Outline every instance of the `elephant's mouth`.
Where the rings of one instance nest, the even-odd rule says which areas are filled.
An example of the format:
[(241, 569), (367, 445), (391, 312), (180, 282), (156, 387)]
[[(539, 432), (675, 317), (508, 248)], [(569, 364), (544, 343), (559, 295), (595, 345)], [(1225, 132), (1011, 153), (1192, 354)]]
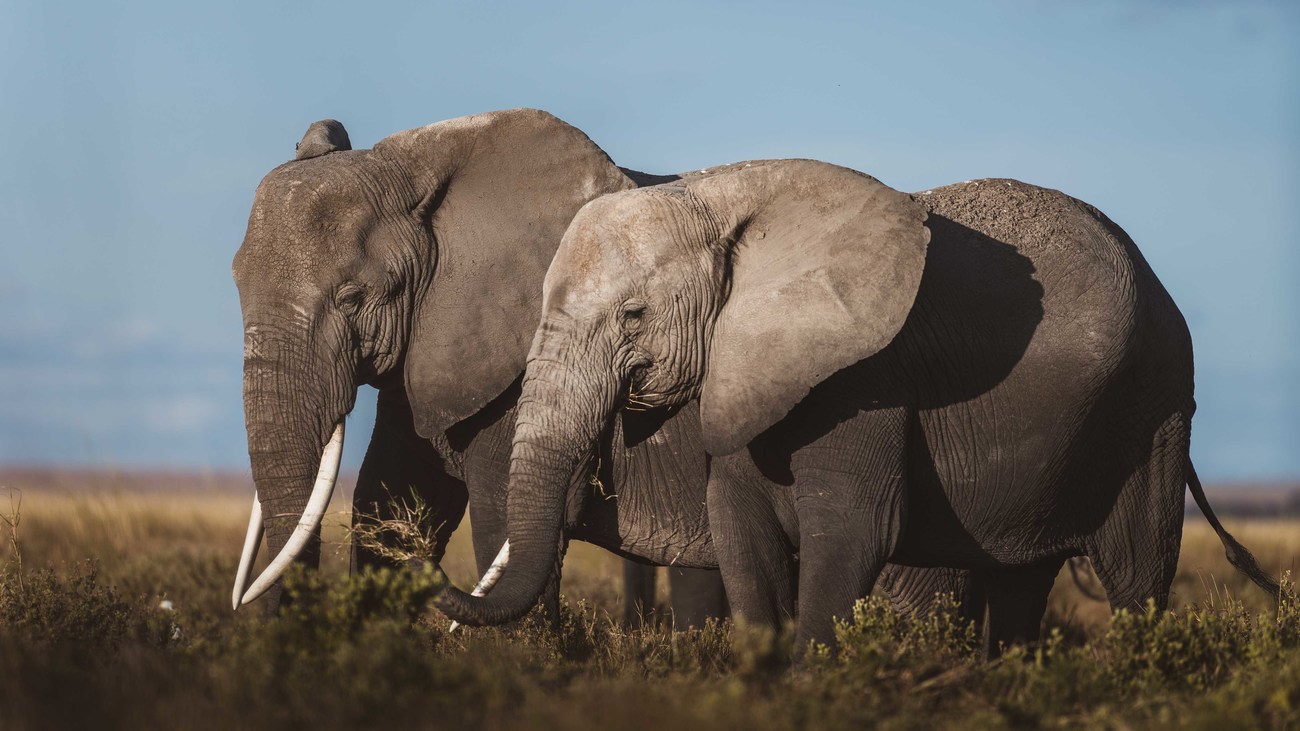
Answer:
[(657, 363), (652, 363), (634, 367), (628, 376), (626, 394), (622, 407), (632, 411), (644, 411), (658, 408), (678, 406), (694, 397), (692, 385), (681, 382), (678, 376)]
[(628, 373), (626, 395), (624, 407), (634, 411), (649, 410), (666, 404), (667, 397), (658, 386), (662, 374), (653, 362), (635, 365)]
[(274, 585), (317, 534), (335, 489), (344, 444), (344, 422), (340, 420), (324, 448), (315, 482), (306, 506), (289, 539), (256, 580), (250, 583), (251, 570), (263, 536), (264, 524), (260, 499), (255, 494), (248, 528), (232, 594), (232, 606), (234, 610), (257, 599)]

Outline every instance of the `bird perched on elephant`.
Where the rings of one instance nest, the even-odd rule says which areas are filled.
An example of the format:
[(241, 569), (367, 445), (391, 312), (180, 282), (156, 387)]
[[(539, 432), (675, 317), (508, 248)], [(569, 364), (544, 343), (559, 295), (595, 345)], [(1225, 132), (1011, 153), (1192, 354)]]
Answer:
[(771, 160), (726, 165), (669, 183), (606, 195), (584, 206), (570, 226), (546, 276), (541, 317), (522, 382), (508, 488), (507, 533), (516, 558), (487, 598), (448, 589), (436, 601), (446, 614), (466, 623), (499, 623), (517, 617), (534, 603), (554, 561), (575, 475), (590, 461), (604, 424), (629, 406), (672, 411), (697, 402), (702, 441), (712, 458), (706, 497), (713, 541), (733, 610), (753, 622), (774, 625), (797, 615), (796, 643), (833, 643), (833, 621), (873, 588), (887, 561), (921, 567), (955, 567), (980, 579), (987, 596), (991, 642), (1035, 637), (1053, 579), (1068, 556), (1089, 556), (1113, 606), (1166, 605), (1179, 551), (1185, 485), (1189, 485), (1237, 564), (1270, 592), (1277, 588), (1209, 511), (1188, 455), (1193, 399), (1191, 342), (1180, 313), (1127, 234), (1094, 208), (1062, 193), (1010, 180), (976, 180), (908, 196), (854, 170), (809, 160)]

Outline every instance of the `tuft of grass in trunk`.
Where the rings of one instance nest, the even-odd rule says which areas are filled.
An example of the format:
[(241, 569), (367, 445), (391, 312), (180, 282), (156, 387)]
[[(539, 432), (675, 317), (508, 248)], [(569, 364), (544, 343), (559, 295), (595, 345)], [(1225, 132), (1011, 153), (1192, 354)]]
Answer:
[(413, 492), (404, 499), (394, 498), (390, 492), (387, 512), (391, 517), (383, 519), (373, 518), (361, 521), (347, 529), (346, 538), (355, 546), (382, 557), (396, 565), (434, 563), (437, 558), (436, 526), (432, 526), (433, 510), (417, 493)]

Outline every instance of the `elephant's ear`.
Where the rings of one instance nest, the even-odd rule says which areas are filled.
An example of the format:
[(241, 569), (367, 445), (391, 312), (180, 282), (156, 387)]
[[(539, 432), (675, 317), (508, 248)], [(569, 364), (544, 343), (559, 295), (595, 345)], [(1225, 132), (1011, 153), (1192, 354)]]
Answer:
[(417, 429), (426, 438), (477, 412), (502, 392), (521, 374), (539, 318), (543, 278), (570, 220), (582, 205), (601, 194), (636, 187), (583, 132), (542, 111), (519, 109), (463, 117), (396, 134), (375, 145), (375, 153), (394, 160), (410, 174), (421, 202), (411, 212), (433, 228), (438, 253), (434, 277), (417, 307), (408, 343), (404, 374)]
[(327, 119), (312, 123), (300, 141), (296, 145), (295, 160), (302, 160), (317, 157), (331, 152), (351, 150), (352, 146), (347, 131), (341, 123), (332, 119)]
[(902, 328), (917, 294), (929, 240), (925, 210), (910, 197), (856, 171), (810, 160), (788, 160), (739, 164), (688, 182), (688, 189), (731, 233), (722, 241), (729, 258), (729, 292), (714, 327), (701, 395), (701, 419), (706, 446), (713, 455), (733, 453), (787, 414), (817, 384), (830, 375), (883, 349)]

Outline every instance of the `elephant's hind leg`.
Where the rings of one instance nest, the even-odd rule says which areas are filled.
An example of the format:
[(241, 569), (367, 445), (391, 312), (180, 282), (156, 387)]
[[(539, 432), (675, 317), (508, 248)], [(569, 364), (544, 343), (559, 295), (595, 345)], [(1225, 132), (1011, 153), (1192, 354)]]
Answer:
[(1175, 411), (1156, 429), (1147, 454), (1128, 477), (1111, 514), (1089, 543), (1088, 554), (1113, 608), (1141, 609), (1150, 598), (1160, 610), (1166, 608), (1179, 557), (1184, 508), (1190, 415)]
[(978, 630), (984, 626), (987, 582), (978, 572), (963, 569), (941, 568), (924, 568), (891, 564), (886, 567), (877, 581), (877, 586), (888, 595), (894, 608), (900, 613), (924, 615), (939, 610), (941, 597), (950, 596), (956, 601), (956, 616), (964, 622), (975, 624)]
[(669, 567), (668, 572), (674, 629), (681, 630), (703, 627), (709, 619), (724, 619), (728, 614), (728, 605), (720, 573), (716, 570)]
[(654, 624), (653, 614), (656, 606), (657, 568), (625, 559), (623, 559), (623, 581), (624, 589), (622, 619), (622, 626), (633, 630)]
[(988, 623), (985, 635), (985, 655), (991, 659), (1000, 656), (1004, 648), (1035, 642), (1040, 638), (1041, 625), (1053, 584), (1063, 564), (1064, 560), (1051, 560), (1034, 567), (1011, 570), (987, 571)]

